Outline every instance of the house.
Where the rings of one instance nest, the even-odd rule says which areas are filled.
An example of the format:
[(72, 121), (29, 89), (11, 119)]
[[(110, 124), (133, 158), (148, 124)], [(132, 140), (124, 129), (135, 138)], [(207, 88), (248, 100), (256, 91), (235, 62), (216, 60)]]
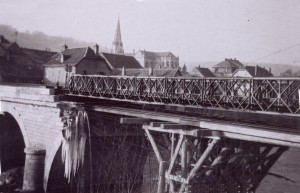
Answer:
[[(34, 83), (42, 83), (43, 75), (43, 70), (40, 60), (44, 61), (56, 53), (52, 52), (30, 49), (32, 51), (30, 55), (29, 52), (26, 52), (27, 48), (21, 48), (17, 43), (8, 41), (4, 36), (0, 35), (0, 82), (11, 82)], [(39, 58), (39, 61), (35, 59), (35, 58)]]
[(208, 68), (204, 68), (199, 66), (198, 67), (194, 67), (190, 73), (191, 76), (199, 77), (203, 78), (210, 77), (215, 77), (215, 76)]
[(116, 54), (101, 52), (100, 54), (105, 60), (110, 67), (114, 69), (118, 69), (121, 70), (124, 66), (124, 68), (129, 69), (133, 68), (135, 69), (139, 69), (143, 68), (137, 60), (132, 56), (128, 56), (124, 55)]
[(245, 66), (244, 68), (236, 69), (236, 71), (231, 75), (234, 77), (271, 77), (274, 75), (271, 72), (271, 68), (268, 70), (259, 66), (255, 65), (257, 66)]
[(138, 50), (138, 51), (133, 53), (133, 55), (140, 64), (145, 68), (150, 68), (148, 67), (157, 68), (161, 68), (174, 69), (179, 68), (179, 57), (177, 57), (171, 52), (153, 52), (142, 50)]
[(124, 68), (121, 70), (116, 71), (116, 74), (114, 75), (132, 76), (140, 76), (144, 77), (148, 76), (161, 77), (176, 77), (181, 76), (181, 73), (179, 68), (175, 69), (154, 69), (150, 67), (151, 68), (147, 68), (141, 69), (142, 68), (136, 69), (126, 69)]
[(224, 77), (222, 76), (228, 77), (232, 76), (232, 75), (237, 69), (244, 68), (244, 64), (242, 64), (239, 60), (235, 59), (229, 59), (225, 58), (225, 60), (213, 66), (214, 70), (214, 74), (217, 76)]
[(81, 74), (94, 75), (98, 74), (103, 75), (110, 75), (113, 68), (108, 64), (106, 62), (104, 58), (100, 56), (99, 49), (99, 45), (95, 45), (96, 49), (95, 51), (89, 47), (77, 48), (68, 49), (65, 45), (65, 50), (55, 55), (48, 61), (44, 65), (44, 83), (48, 86), (65, 86), (65, 84), (69, 74)]

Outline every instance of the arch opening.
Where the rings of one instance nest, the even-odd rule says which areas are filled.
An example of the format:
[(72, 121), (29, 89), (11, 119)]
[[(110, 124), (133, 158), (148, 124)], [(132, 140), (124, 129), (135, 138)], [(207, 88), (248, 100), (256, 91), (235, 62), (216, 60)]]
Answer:
[(25, 147), (25, 143), (21, 129), (16, 119), (9, 113), (5, 113), (0, 115), (0, 179), (1, 183), (7, 183), (8, 178), (12, 178), (10, 183), (18, 186), (22, 186), (23, 176), (23, 170), (25, 163), (25, 155), (24, 151)]

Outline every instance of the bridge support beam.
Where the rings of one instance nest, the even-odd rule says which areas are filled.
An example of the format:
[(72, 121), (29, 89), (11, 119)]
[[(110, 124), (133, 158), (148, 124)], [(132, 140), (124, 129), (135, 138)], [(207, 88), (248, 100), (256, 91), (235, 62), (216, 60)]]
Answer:
[(46, 151), (41, 149), (28, 147), (30, 148), (25, 148), (26, 158), (25, 163), (24, 174), (23, 185), (23, 189), (24, 191), (35, 192), (42, 192), (43, 190), (43, 179), (44, 173), (45, 157)]

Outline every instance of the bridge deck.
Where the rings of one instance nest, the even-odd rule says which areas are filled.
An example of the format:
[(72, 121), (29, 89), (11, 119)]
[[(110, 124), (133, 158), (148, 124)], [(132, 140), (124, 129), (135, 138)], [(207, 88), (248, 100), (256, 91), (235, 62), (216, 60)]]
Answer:
[[(123, 107), (117, 107), (98, 105), (93, 106), (87, 106), (86, 109), (90, 112), (99, 112), (115, 114), (132, 117), (135, 117), (160, 121), (164, 121), (172, 123), (176, 123), (180, 125), (185, 125), (195, 127), (198, 132), (187, 135), (192, 135), (197, 136), (206, 131), (220, 131), (218, 132), (212, 132), (212, 137), (222, 137), (234, 139), (238, 139), (280, 145), (296, 147), (300, 147), (300, 130), (292, 129), (280, 126), (273, 126), (254, 123), (244, 123), (231, 120), (217, 120), (213, 118), (203, 118), (198, 116), (182, 115), (172, 113), (149, 111), (151, 110), (145, 110), (131, 109)], [(187, 132), (191, 129), (183, 129), (178, 129), (178, 133), (183, 132)], [(164, 132), (171, 132), (167, 129), (165, 131), (159, 130), (157, 131)], [(146, 128), (154, 130), (156, 129), (149, 126)]]

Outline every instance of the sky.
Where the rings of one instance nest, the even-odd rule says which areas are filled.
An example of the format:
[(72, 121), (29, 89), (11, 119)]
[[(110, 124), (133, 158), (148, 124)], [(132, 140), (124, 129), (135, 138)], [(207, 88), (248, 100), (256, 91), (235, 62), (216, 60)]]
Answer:
[(118, 18), (120, 18), (122, 36), (125, 52), (141, 49), (151, 51), (171, 51), (183, 61), (203, 62), (208, 61), (221, 61), (225, 58), (236, 58), (243, 62), (260, 62), (292, 64), (300, 64), (300, 0), (294, 0), (176, 0), (56, 0), (0, 0), (0, 24), (5, 24), (13, 26), (19, 31), (40, 31), (50, 35), (69, 36), (79, 40), (96, 42), (111, 49)]

